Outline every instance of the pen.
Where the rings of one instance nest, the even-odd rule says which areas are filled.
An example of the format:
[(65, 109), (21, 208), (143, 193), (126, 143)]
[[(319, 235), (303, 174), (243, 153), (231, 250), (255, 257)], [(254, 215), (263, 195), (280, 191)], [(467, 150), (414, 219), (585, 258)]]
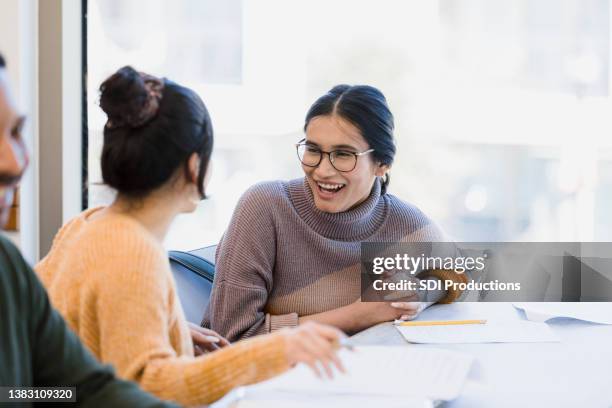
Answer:
[(454, 320), (452, 321), (408, 321), (404, 322), (397, 321), (393, 324), (400, 326), (432, 326), (455, 325), (478, 324), (485, 324), (488, 320)]

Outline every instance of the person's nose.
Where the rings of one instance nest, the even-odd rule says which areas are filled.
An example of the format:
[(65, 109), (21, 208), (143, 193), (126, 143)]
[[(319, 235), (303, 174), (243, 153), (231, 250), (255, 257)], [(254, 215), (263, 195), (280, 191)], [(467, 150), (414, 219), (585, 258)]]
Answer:
[(25, 146), (21, 141), (11, 140), (10, 137), (2, 137), (2, 141), (0, 143), (0, 173), (15, 175), (21, 174), (27, 166), (29, 162), (29, 158)]
[(331, 156), (327, 153), (322, 153), (323, 155), (321, 161), (315, 170), (318, 176), (322, 178), (329, 177), (334, 175), (338, 172), (333, 166), (331, 162)]

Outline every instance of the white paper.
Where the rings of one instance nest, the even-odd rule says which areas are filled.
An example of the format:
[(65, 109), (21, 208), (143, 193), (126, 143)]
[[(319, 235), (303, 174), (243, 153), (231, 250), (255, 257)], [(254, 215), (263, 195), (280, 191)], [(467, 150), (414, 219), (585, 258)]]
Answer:
[(235, 405), (231, 405), (219, 406), (215, 404), (210, 408), (222, 408), (226, 407), (239, 408), (344, 408), (369, 407), (400, 408), (433, 408), (434, 404), (431, 400), (415, 397), (398, 397), (351, 395), (331, 395), (309, 394), (303, 393), (297, 396), (294, 394), (286, 394), (277, 392), (264, 396), (249, 396), (248, 394)]
[(457, 302), (450, 304), (436, 304), (431, 306), (425, 310), (418, 316), (417, 321), (426, 320), (473, 320), (506, 321), (519, 321), (523, 320), (511, 303), (505, 302)]
[(469, 355), (448, 350), (430, 349), (418, 349), (402, 346), (356, 346), (354, 351), (342, 350), (339, 355), (347, 372), (346, 374), (336, 372), (333, 379), (317, 378), (307, 366), (300, 365), (287, 373), (276, 378), (247, 388), (247, 395), (268, 395), (282, 393), (289, 395), (345, 396), (369, 398), (383, 397), (389, 399), (393, 397), (416, 397), (412, 401), (437, 400), (450, 400), (456, 398), (460, 393), (469, 371), (473, 358)]
[(540, 322), (520, 321), (489, 321), (484, 324), (475, 324), (432, 326), (395, 326), (407, 341), (412, 343), (435, 344), (493, 343), (524, 343), (547, 342), (556, 342), (560, 341), (558, 337), (547, 324)]
[(572, 318), (589, 322), (604, 324), (612, 324), (612, 302), (540, 302), (536, 303), (532, 302), (514, 303), (513, 305), (517, 308), (524, 310), (526, 318), (531, 321), (540, 322), (544, 322), (550, 319), (560, 317)]

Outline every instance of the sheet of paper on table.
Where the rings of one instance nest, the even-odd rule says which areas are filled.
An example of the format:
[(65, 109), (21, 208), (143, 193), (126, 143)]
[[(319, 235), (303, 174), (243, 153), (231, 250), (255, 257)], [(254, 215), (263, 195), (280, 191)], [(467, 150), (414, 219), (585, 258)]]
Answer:
[(547, 324), (535, 322), (517, 320), (519, 321), (489, 321), (485, 324), (470, 324), (435, 326), (415, 326), (409, 327), (395, 326), (408, 342), (426, 344), (455, 344), (478, 343), (523, 343), (556, 342), (561, 341)]
[(363, 406), (366, 401), (367, 405), (391, 407), (399, 406), (424, 408), (432, 406), (432, 400), (452, 400), (460, 394), (467, 377), (473, 358), (469, 355), (448, 350), (430, 349), (417, 349), (400, 346), (361, 346), (351, 351), (343, 349), (339, 353), (347, 374), (336, 372), (333, 379), (318, 379), (307, 366), (301, 365), (280, 376), (262, 383), (242, 388), (243, 395), (238, 407), (264, 406), (269, 407), (281, 406), (288, 407), (317, 406), (317, 408), (347, 406)]
[(399, 397), (340, 395), (330, 395), (302, 394), (298, 396), (294, 394), (281, 394), (277, 393), (267, 397), (259, 395), (237, 401), (231, 408), (329, 408), (350, 408), (365, 407), (404, 408), (434, 408), (436, 405), (430, 400), (417, 397)]
[(412, 343), (435, 344), (490, 343), (558, 342), (559, 338), (546, 324), (527, 321), (521, 318), (511, 303), (505, 302), (456, 302), (458, 303), (434, 305), (423, 311), (415, 321), (458, 320), (487, 320), (486, 324), (435, 326), (397, 327), (398, 330), (406, 340)]
[(490, 321), (518, 321), (522, 320), (516, 310), (511, 303), (505, 302), (457, 302), (450, 304), (441, 304), (433, 305), (423, 311), (416, 320), (475, 320), (482, 319)]
[(612, 324), (612, 302), (522, 302), (520, 303), (513, 303), (514, 307), (524, 310), (526, 318), (531, 321), (540, 322), (544, 322), (550, 319), (561, 317), (581, 320), (594, 323), (605, 324)]

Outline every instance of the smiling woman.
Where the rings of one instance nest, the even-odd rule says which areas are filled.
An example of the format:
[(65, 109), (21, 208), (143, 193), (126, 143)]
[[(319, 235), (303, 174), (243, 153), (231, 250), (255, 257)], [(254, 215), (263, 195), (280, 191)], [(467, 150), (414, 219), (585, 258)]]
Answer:
[[(305, 177), (287, 182), (280, 181), (257, 184), (245, 193), (238, 204), (229, 227), (218, 247), (215, 281), (204, 324), (234, 340), (297, 325), (307, 321), (325, 322), (352, 334), (380, 322), (401, 318), (412, 319), (424, 308), (418, 302), (451, 302), (461, 294), (458, 290), (412, 292), (402, 302), (386, 303), (360, 302), (360, 243), (364, 241), (381, 242), (444, 241), (445, 237), (435, 224), (417, 208), (387, 193), (388, 173), (395, 157), (393, 117), (382, 92), (370, 86), (338, 85), (317, 100), (307, 113), (304, 128), (306, 136), (296, 147)], [(449, 279), (462, 282), (468, 279), (465, 274), (445, 273), (443, 277), (434, 271), (427, 274), (428, 279)]]
[(393, 117), (381, 92), (375, 88), (368, 86), (357, 86), (339, 85), (317, 100), (307, 114), (304, 129), (306, 133), (306, 144), (311, 150), (318, 151), (317, 147), (333, 149), (333, 153), (328, 153), (329, 162), (321, 162), (322, 154), (319, 149), (319, 161), (313, 166), (306, 156), (301, 160), (306, 177), (313, 192), (316, 206), (322, 211), (333, 213), (346, 211), (362, 203), (369, 195), (376, 177), (386, 177), (380, 193), (385, 194), (389, 180), (387, 174), (395, 154), (395, 145), (393, 141)]

